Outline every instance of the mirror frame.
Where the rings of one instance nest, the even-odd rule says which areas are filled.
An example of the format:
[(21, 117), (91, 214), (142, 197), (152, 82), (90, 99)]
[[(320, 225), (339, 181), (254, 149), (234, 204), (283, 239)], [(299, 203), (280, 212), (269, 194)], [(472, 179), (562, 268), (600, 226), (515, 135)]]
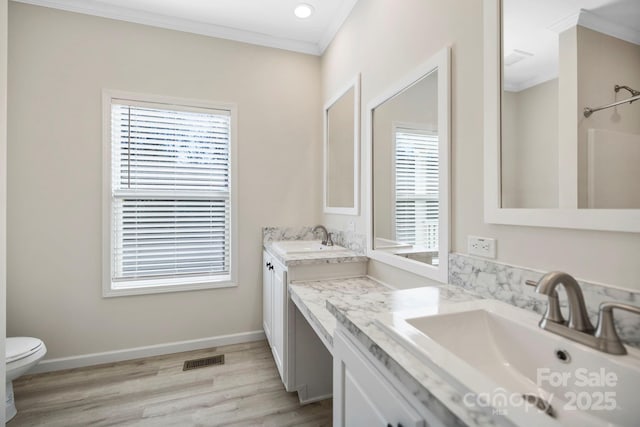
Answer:
[(586, 209), (568, 208), (548, 209), (502, 208), (501, 179), (501, 113), (503, 80), (502, 63), (502, 0), (484, 0), (484, 218), (486, 223), (496, 224), (614, 231), (627, 232), (640, 232), (640, 209)]
[[(323, 212), (328, 214), (359, 215), (359, 206), (360, 196), (359, 192), (360, 172), (360, 85), (360, 73), (351, 79), (332, 97), (326, 102), (323, 108), (323, 132), (324, 136), (323, 145)], [(328, 110), (332, 106), (344, 95), (352, 88), (354, 89), (354, 104), (353, 109), (354, 121), (353, 149), (354, 153), (353, 176), (353, 207), (333, 207), (328, 205), (328, 143)]]
[[(448, 283), (448, 270), (450, 244), (450, 101), (451, 88), (450, 83), (450, 47), (445, 47), (415, 68), (381, 94), (370, 101), (367, 105), (367, 142), (365, 151), (367, 210), (367, 256), (372, 259), (443, 283)], [(439, 150), (440, 161), (439, 182), (440, 186), (439, 201), (439, 265), (435, 266), (395, 255), (374, 248), (373, 187), (373, 118), (374, 110), (386, 101), (392, 98), (435, 70), (439, 71), (437, 90)]]

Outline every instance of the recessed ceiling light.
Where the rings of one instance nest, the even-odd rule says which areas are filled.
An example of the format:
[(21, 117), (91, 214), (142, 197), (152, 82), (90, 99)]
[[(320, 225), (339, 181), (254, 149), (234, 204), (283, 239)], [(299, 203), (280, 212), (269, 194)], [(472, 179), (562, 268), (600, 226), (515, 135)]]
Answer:
[(311, 16), (314, 11), (313, 7), (310, 5), (305, 3), (301, 3), (294, 9), (294, 13), (297, 17), (301, 19), (305, 19)]

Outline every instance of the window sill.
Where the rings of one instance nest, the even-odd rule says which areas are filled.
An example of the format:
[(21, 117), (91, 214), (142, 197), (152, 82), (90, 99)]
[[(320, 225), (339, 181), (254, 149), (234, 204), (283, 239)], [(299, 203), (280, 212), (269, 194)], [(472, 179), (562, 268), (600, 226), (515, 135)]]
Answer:
[[(221, 288), (237, 287), (237, 283), (228, 277), (217, 280), (209, 277), (209, 278), (176, 281), (172, 284), (166, 284), (173, 279), (148, 281), (147, 283), (141, 281), (121, 282), (109, 283), (103, 289), (103, 298), (139, 295), (145, 295), (177, 292), (201, 290)], [(117, 286), (115, 289), (114, 284)]]

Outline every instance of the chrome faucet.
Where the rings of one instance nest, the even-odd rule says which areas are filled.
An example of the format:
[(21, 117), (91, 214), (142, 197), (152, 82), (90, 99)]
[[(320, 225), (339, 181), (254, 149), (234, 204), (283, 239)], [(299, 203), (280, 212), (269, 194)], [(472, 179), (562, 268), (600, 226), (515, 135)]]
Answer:
[(598, 325), (595, 334), (596, 339), (598, 339), (598, 349), (605, 352), (613, 354), (619, 354), (623, 355), (627, 353), (625, 348), (620, 339), (614, 327), (613, 310), (614, 308), (628, 311), (632, 313), (640, 315), (640, 307), (635, 306), (628, 304), (613, 302), (604, 302), (600, 304), (599, 310)]
[(335, 245), (334, 244), (332, 240), (331, 235), (323, 225), (318, 225), (313, 228), (313, 232), (314, 234), (319, 230), (323, 232), (322, 242), (322, 245), (331, 246)]
[[(534, 286), (537, 292), (548, 296), (548, 307), (539, 324), (540, 328), (609, 354), (623, 355), (627, 353), (615, 329), (612, 312), (614, 308), (625, 310), (640, 315), (640, 307), (614, 302), (604, 302), (599, 306), (598, 325), (594, 328), (588, 316), (583, 294), (577, 281), (570, 274), (556, 271), (545, 274), (538, 282), (528, 280), (524, 283), (530, 286)], [(566, 322), (560, 309), (556, 287), (562, 283), (567, 295), (569, 308), (569, 318)]]
[(590, 333), (595, 330), (589, 319), (584, 300), (584, 296), (578, 283), (573, 277), (566, 273), (556, 271), (545, 274), (537, 283), (536, 292), (549, 296), (549, 304), (547, 312), (543, 317), (540, 326), (544, 328), (544, 324), (551, 322), (558, 324), (565, 324), (559, 306), (558, 297), (555, 289), (559, 284), (563, 285), (567, 295), (569, 307), (569, 318), (567, 326), (572, 329), (583, 332)]

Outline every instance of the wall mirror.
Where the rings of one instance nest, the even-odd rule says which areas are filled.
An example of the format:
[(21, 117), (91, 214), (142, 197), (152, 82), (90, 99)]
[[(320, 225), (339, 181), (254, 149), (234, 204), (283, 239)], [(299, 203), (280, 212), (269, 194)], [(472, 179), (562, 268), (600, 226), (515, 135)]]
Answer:
[(327, 102), (324, 108), (324, 213), (358, 215), (359, 195), (358, 189), (359, 177), (359, 154), (360, 80), (359, 75), (353, 79), (335, 96)]
[(553, 0), (485, 0), (485, 220), (491, 223), (640, 232), (640, 3), (636, 0), (574, 0), (566, 3)]
[(441, 281), (447, 282), (449, 243), (449, 107), (450, 100), (449, 49), (444, 49), (428, 60), (368, 105), (368, 170), (370, 219), (368, 228), (369, 256), (373, 259)]

